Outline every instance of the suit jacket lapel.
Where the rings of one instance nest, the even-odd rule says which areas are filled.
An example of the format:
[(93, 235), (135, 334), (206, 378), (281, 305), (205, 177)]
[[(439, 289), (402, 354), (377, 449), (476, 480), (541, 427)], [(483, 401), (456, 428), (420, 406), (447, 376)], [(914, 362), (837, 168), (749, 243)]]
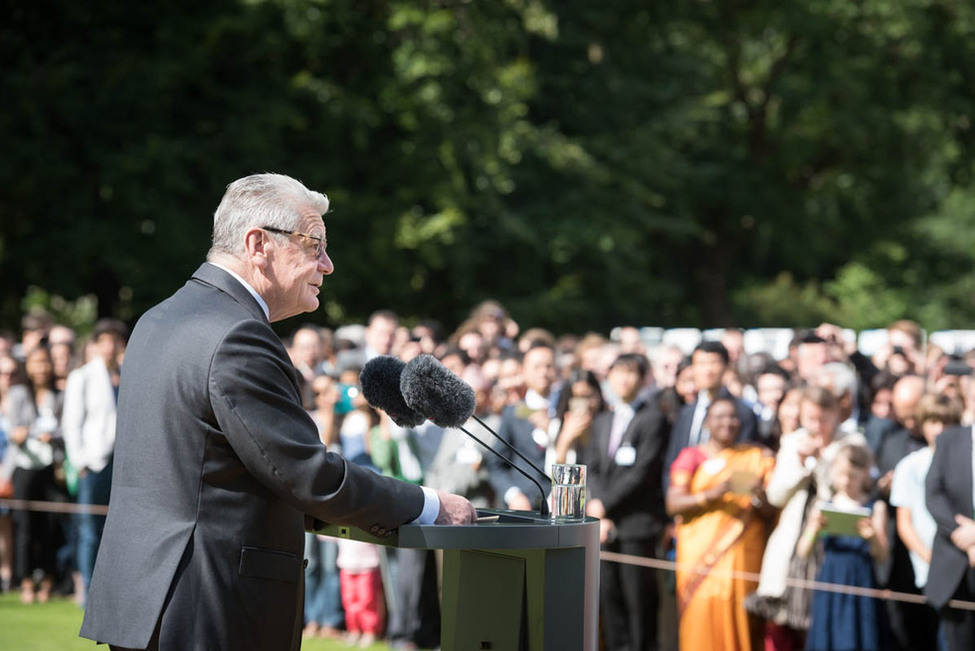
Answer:
[(959, 466), (958, 470), (959, 474), (962, 478), (962, 482), (964, 493), (964, 503), (967, 510), (966, 515), (970, 518), (975, 511), (975, 503), (973, 503), (973, 444), (972, 435), (973, 431), (971, 427), (965, 427), (962, 443), (958, 447), (957, 462)]

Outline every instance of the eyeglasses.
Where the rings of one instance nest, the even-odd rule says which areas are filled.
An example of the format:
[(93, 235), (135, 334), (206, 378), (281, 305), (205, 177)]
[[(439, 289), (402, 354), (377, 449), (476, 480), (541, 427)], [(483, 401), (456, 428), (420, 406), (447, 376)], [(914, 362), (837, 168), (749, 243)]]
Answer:
[(320, 237), (305, 233), (293, 231), (288, 231), (272, 227), (265, 226), (260, 228), (269, 232), (297, 237), (302, 240), (302, 243), (306, 245), (309, 244), (307, 240), (314, 242), (316, 258), (321, 258), (325, 253), (327, 246), (327, 242), (326, 238)]

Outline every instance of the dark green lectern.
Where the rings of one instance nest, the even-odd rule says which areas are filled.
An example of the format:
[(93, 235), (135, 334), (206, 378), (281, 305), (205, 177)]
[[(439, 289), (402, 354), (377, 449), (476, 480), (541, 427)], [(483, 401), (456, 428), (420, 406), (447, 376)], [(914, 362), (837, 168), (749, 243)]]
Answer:
[(521, 511), (479, 510), (481, 517), (497, 516), (496, 520), (465, 526), (407, 525), (390, 537), (378, 538), (364, 531), (342, 525), (321, 525), (316, 533), (403, 548), (444, 549), (441, 641), (443, 651), (596, 651), (598, 627), (599, 525), (596, 519), (568, 522)]

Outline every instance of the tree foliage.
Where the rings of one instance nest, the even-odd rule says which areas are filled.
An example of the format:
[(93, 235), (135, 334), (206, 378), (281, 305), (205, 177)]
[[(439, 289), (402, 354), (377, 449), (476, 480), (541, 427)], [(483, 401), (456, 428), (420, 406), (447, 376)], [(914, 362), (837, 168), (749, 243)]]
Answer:
[(213, 210), (226, 183), (248, 173), (270, 170), (288, 173), (331, 196), (333, 211), (326, 218), (337, 273), (326, 282), (325, 309), (309, 319), (337, 325), (386, 306), (408, 317), (434, 317), (455, 325), (480, 298), (497, 297), (520, 321), (561, 331), (604, 330), (621, 323), (669, 325), (795, 325), (826, 317), (863, 329), (910, 316), (930, 329), (975, 326), (973, 250), (966, 226), (975, 222), (971, 128), (975, 66), (975, 8), (949, 0), (814, 0), (804, 3), (739, 0), (677, 2), (500, 0), (496, 2), (412, 0), (218, 0), (207, 2), (5, 2), (0, 47), (7, 69), (0, 81), (3, 188), (0, 192), (0, 325), (12, 327), (30, 285), (71, 300), (93, 292), (102, 312), (131, 319), (178, 287), (204, 256)]

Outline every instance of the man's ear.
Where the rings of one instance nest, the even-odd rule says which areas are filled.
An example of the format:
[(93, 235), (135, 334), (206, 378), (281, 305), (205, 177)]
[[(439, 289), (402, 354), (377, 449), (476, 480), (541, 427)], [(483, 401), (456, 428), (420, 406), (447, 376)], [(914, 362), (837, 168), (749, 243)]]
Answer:
[(268, 245), (270, 237), (264, 229), (252, 228), (245, 233), (244, 241), (245, 257), (253, 264), (262, 268), (266, 266), (268, 262)]

